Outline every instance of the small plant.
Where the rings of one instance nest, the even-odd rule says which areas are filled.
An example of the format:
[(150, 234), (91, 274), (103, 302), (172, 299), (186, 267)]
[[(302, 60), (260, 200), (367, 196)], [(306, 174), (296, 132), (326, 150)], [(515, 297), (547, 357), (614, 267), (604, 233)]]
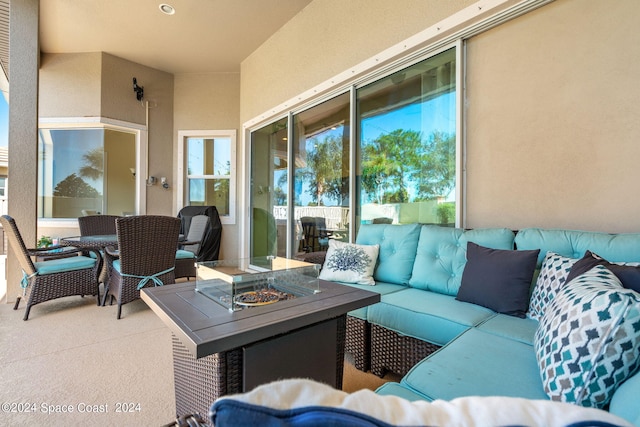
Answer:
[(48, 236), (41, 236), (39, 240), (37, 242), (37, 247), (40, 248), (46, 248), (50, 246), (52, 246), (53, 242), (52, 238)]
[(440, 224), (448, 224), (454, 222), (455, 214), (455, 203), (446, 202), (438, 205), (437, 208), (437, 214), (438, 220)]

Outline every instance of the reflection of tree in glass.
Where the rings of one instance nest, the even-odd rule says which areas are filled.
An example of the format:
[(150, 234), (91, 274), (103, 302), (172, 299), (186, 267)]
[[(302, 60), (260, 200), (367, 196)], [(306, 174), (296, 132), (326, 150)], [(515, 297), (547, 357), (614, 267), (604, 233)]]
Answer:
[(95, 180), (101, 179), (103, 175), (104, 165), (104, 152), (102, 147), (97, 147), (85, 153), (82, 158), (85, 162), (85, 166), (82, 166), (79, 171), (79, 176), (89, 178)]
[(59, 197), (91, 198), (96, 198), (100, 196), (97, 190), (92, 187), (74, 173), (73, 173), (57, 184), (53, 192), (53, 195)]
[(312, 138), (309, 143), (314, 147), (307, 152), (306, 167), (296, 170), (296, 178), (308, 183), (309, 187), (306, 191), (311, 197), (313, 203), (321, 206), (325, 204), (324, 199), (335, 200), (338, 204), (342, 203), (343, 196), (342, 171), (343, 142), (341, 137), (333, 136), (326, 136), (322, 142), (316, 138)]
[(370, 201), (380, 203), (404, 203), (431, 199), (448, 194), (455, 185), (455, 136), (434, 131), (427, 140), (423, 141), (421, 132), (398, 129), (381, 136), (371, 142), (362, 145), (362, 186)]

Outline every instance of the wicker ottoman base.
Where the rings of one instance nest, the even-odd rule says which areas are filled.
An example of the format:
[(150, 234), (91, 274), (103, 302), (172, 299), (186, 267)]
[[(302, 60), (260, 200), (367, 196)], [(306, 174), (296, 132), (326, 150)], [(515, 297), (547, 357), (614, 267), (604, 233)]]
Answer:
[(402, 336), (386, 328), (371, 323), (371, 372), (381, 378), (389, 371), (390, 371), (403, 377), (413, 366), (439, 348), (440, 346), (410, 337), (406, 336)]
[(366, 373), (370, 368), (370, 357), (371, 331), (370, 324), (365, 320), (350, 316), (347, 316), (346, 325), (346, 333), (345, 352), (350, 354), (353, 358), (355, 368)]

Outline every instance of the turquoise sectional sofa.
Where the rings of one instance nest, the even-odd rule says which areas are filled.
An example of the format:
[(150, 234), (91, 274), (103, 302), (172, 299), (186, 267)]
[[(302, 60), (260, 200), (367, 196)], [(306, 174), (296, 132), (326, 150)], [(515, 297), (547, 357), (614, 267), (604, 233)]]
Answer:
[[(467, 396), (504, 396), (530, 399), (559, 400), (552, 396), (556, 378), (549, 365), (541, 371), (538, 359), (559, 357), (551, 354), (556, 329), (564, 325), (551, 314), (551, 309), (562, 311), (562, 296), (554, 302), (542, 287), (535, 288), (542, 267), (545, 281), (570, 274), (571, 266), (591, 252), (605, 259), (601, 262), (640, 263), (640, 234), (614, 234), (580, 231), (530, 228), (517, 231), (501, 228), (467, 230), (416, 224), (401, 225), (369, 224), (361, 226), (356, 243), (362, 245), (379, 245), (379, 254), (374, 274), (375, 286), (346, 284), (380, 293), (382, 302), (349, 313), (346, 351), (352, 355), (358, 368), (383, 376), (388, 370), (403, 376), (399, 383), (388, 383), (376, 390), (379, 395), (394, 395), (414, 400), (452, 399)], [(615, 380), (620, 384), (602, 407), (640, 426), (640, 407), (636, 400), (640, 394), (639, 353), (637, 337), (624, 352), (627, 375), (618, 373)], [(515, 255), (521, 259), (535, 257), (535, 267), (528, 279), (525, 310), (510, 311), (512, 303), (521, 304), (522, 293), (493, 287), (495, 276)], [(612, 292), (631, 299), (619, 324), (639, 312), (640, 294), (626, 290)], [(467, 248), (474, 251), (473, 266), (478, 272), (477, 258), (490, 260), (488, 271), (470, 276), (472, 261), (467, 261)], [(533, 288), (539, 304), (545, 303), (549, 314), (532, 316), (529, 297)], [(599, 394), (597, 385), (579, 394), (584, 406), (592, 406), (588, 399)], [(590, 280), (589, 274), (603, 273), (611, 281), (609, 269), (598, 267), (571, 282)], [(498, 309), (482, 302), (488, 297), (500, 300), (504, 296), (507, 302), (497, 301)], [(482, 305), (460, 298), (461, 286), (466, 294), (481, 301)], [(640, 320), (633, 320), (633, 327), (640, 329)], [(507, 257), (504, 263), (491, 256)], [(576, 297), (572, 294), (565, 297), (573, 303)], [(475, 255), (481, 249), (484, 258)], [(516, 272), (518, 280), (527, 280)], [(624, 340), (616, 335), (615, 342)], [(612, 352), (613, 344), (605, 349)]]

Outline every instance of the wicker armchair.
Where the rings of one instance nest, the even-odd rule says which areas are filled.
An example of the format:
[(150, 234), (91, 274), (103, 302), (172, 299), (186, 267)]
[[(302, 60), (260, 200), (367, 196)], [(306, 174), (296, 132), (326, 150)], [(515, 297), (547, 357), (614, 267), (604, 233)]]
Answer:
[(116, 227), (118, 243), (118, 249), (111, 247), (105, 248), (105, 257), (109, 272), (109, 280), (107, 284), (103, 301), (105, 305), (107, 297), (117, 300), (118, 305), (117, 318), (120, 319), (122, 305), (140, 298), (140, 289), (144, 287), (165, 285), (175, 283), (175, 271), (176, 252), (180, 227), (180, 219), (166, 216), (143, 215), (116, 219)]
[(78, 223), (81, 236), (92, 235), (111, 235), (116, 234), (116, 220), (122, 217), (115, 215), (92, 215), (88, 216), (84, 216), (78, 217)]
[[(78, 295), (95, 295), (99, 304), (100, 299), (97, 275), (101, 264), (99, 254), (94, 258), (82, 256), (69, 256), (72, 251), (67, 248), (63, 257), (51, 257), (39, 262), (33, 262), (31, 257), (46, 255), (58, 247), (53, 247), (42, 249), (27, 249), (22, 238), (14, 219), (9, 216), (5, 215), (0, 217), (0, 221), (13, 251), (15, 252), (23, 272), (23, 278), (22, 282), (23, 294), (18, 297), (14, 306), (15, 311), (18, 307), (22, 297), (27, 298), (27, 307), (23, 320), (28, 320), (31, 307), (39, 303), (63, 297)], [(81, 252), (80, 248), (76, 250), (77, 254)]]
[(186, 238), (184, 242), (180, 242), (178, 250), (176, 254), (176, 259), (175, 278), (185, 278), (196, 277), (196, 265), (197, 255), (200, 251), (201, 243), (208, 226), (209, 221), (209, 217), (205, 215), (197, 215), (192, 217)]

